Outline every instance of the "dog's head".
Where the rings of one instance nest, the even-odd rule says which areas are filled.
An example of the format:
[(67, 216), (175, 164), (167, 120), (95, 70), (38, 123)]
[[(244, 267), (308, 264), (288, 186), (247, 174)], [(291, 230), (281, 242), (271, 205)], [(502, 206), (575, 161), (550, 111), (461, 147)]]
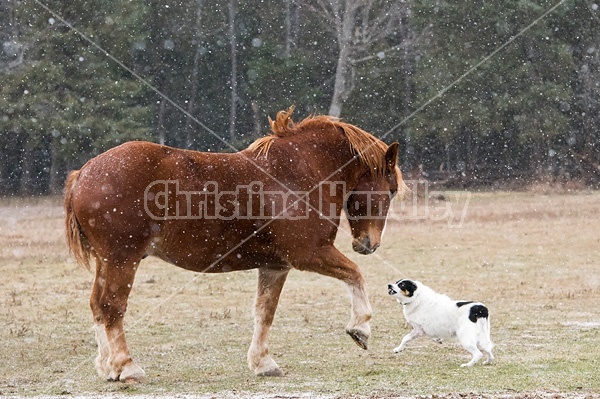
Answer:
[(396, 282), (397, 283), (388, 284), (388, 294), (396, 298), (400, 303), (405, 304), (410, 302), (414, 296), (420, 282), (406, 279), (403, 279)]

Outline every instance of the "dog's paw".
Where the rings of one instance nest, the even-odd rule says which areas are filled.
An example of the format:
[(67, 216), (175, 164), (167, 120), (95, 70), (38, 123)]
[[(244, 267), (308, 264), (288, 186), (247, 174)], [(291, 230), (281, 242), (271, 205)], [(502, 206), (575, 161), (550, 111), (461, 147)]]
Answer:
[(395, 353), (398, 353), (404, 350), (404, 348), (400, 346), (399, 346), (393, 349), (394, 354)]

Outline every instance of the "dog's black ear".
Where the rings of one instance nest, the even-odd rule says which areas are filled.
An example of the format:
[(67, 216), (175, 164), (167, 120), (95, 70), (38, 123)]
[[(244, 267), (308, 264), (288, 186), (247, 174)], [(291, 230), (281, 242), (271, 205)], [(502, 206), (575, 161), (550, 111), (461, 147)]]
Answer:
[(407, 294), (408, 297), (412, 297), (417, 289), (418, 288), (416, 284), (413, 281), (405, 279), (398, 282), (398, 287)]

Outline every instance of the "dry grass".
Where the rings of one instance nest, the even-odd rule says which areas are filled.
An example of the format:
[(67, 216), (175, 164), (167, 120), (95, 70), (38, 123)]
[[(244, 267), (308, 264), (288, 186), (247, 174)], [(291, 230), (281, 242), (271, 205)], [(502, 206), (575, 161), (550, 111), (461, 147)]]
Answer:
[[(349, 315), (348, 293), (339, 282), (315, 274), (292, 272), (286, 285), (272, 331), (270, 350), (286, 374), (283, 378), (255, 378), (247, 368), (245, 358), (252, 331), (251, 305), (256, 283), (256, 272), (209, 275), (194, 274), (149, 258), (141, 265), (132, 294), (126, 324), (133, 355), (150, 376), (147, 384), (130, 385), (101, 381), (92, 367), (96, 350), (87, 301), (92, 275), (69, 260), (63, 240), (62, 213), (58, 199), (0, 202), (0, 350), (0, 395), (103, 395), (110, 394), (171, 396), (176, 393), (225, 396), (244, 394), (293, 396), (303, 392), (311, 396), (346, 397), (350, 395), (381, 397), (424, 395), (451, 397), (458, 394), (502, 396), (530, 395), (582, 397), (600, 392), (600, 192), (562, 195), (535, 195), (531, 193), (480, 193), (470, 197), (463, 193), (448, 193), (425, 206), (419, 202), (414, 209), (410, 201), (397, 205), (381, 248), (372, 256), (353, 254), (346, 233), (340, 233), (338, 246), (359, 264), (366, 277), (374, 311), (373, 334), (369, 351), (361, 351), (343, 331)], [(395, 302), (386, 293), (387, 282), (407, 277), (418, 279), (456, 299), (478, 299), (488, 304), (492, 314), (492, 332), (497, 360), (494, 365), (462, 369), (458, 367), (469, 355), (454, 343), (436, 344), (425, 339), (415, 341), (402, 355), (391, 352), (408, 329)]]

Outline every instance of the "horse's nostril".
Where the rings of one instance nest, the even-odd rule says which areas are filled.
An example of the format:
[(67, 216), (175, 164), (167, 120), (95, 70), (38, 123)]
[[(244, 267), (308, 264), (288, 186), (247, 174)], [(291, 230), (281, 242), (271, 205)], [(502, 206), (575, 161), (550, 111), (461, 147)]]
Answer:
[(370, 243), (370, 238), (368, 235), (365, 239), (364, 243), (363, 244), (366, 249), (370, 249), (371, 248)]

